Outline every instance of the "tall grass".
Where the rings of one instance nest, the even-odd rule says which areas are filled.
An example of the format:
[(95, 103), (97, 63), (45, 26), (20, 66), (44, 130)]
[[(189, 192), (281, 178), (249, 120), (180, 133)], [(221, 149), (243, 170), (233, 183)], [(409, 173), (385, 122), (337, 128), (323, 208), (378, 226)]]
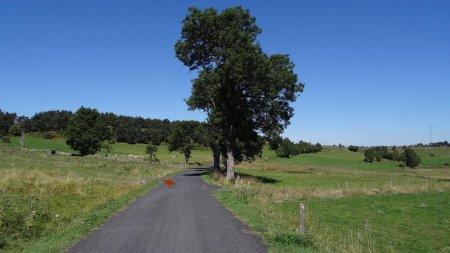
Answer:
[(155, 184), (159, 183), (159, 179), (177, 171), (171, 168), (152, 165), (147, 162), (135, 162), (113, 161), (92, 157), (77, 157), (54, 155), (49, 155), (45, 152), (30, 152), (15, 148), (0, 145), (0, 251), (9, 252), (59, 252), (96, 226), (137, 196), (142, 194)]
[[(216, 173), (203, 177), (208, 181), (223, 186), (222, 190), (215, 192), (218, 199), (256, 232), (263, 237), (271, 252), (444, 252), (450, 249), (450, 177), (450, 170), (441, 168), (431, 161), (417, 169), (402, 170), (387, 163), (378, 168), (368, 167), (360, 160), (361, 169), (355, 166), (354, 154), (343, 150), (335, 150), (316, 154), (311, 158), (298, 157), (296, 163), (276, 158), (263, 158), (249, 164), (245, 163), (238, 166), (237, 172), (239, 176), (234, 183), (227, 182), (221, 174)], [(307, 209), (306, 223), (307, 235), (303, 237), (297, 233), (299, 222), (299, 200), (305, 200)], [(331, 166), (323, 166), (327, 162), (320, 161), (314, 164), (314, 160), (323, 157), (341, 160), (338, 164)], [(435, 152), (435, 159), (444, 159), (450, 152), (450, 148), (441, 152)], [(302, 158), (309, 162), (303, 163)]]

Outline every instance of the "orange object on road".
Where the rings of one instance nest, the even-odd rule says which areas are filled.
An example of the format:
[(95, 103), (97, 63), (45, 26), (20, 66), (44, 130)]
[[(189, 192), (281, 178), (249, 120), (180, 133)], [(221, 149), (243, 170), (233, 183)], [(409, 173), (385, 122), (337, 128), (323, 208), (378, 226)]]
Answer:
[(165, 184), (169, 186), (170, 186), (174, 185), (174, 181), (170, 179), (167, 179), (163, 181), (164, 183)]

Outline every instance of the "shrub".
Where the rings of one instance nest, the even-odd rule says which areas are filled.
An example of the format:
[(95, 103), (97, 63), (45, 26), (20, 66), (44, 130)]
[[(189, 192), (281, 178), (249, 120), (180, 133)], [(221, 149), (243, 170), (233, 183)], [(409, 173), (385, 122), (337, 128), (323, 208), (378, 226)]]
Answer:
[(349, 151), (356, 152), (358, 151), (359, 147), (357, 146), (350, 145), (348, 148)]
[(295, 144), (287, 138), (283, 139), (279, 147), (276, 152), (277, 156), (287, 158), (297, 155), (301, 152), (300, 151), (297, 145)]
[(365, 157), (364, 162), (368, 162), (372, 163), (375, 159), (376, 157), (376, 153), (375, 149), (371, 148), (370, 148), (364, 151), (364, 153)]
[(448, 163), (444, 163), (444, 166), (450, 166), (450, 164)]
[(11, 126), (9, 130), (9, 134), (13, 135), (14, 136), (20, 136), (22, 132), (22, 131), (19, 125), (17, 124), (15, 124)]
[(415, 151), (410, 148), (406, 148), (404, 152), (404, 154), (406, 165), (407, 167), (414, 168), (418, 166), (421, 160), (421, 158), (417, 155)]
[(304, 248), (308, 247), (312, 247), (313, 245), (312, 239), (309, 237), (310, 236), (291, 233), (284, 233), (280, 234), (276, 234), (273, 240), (275, 245), (291, 245)]
[(402, 163), (398, 165), (401, 169), (405, 169), (406, 168), (405, 163)]
[(4, 137), (1, 137), (2, 142), (7, 143), (11, 143), (11, 141), (9, 137), (6, 136), (2, 136)]

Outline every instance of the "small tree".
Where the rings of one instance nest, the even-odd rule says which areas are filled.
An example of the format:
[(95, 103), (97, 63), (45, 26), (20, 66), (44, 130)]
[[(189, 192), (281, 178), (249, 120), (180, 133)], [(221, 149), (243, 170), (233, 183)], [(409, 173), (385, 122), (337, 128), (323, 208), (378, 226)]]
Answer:
[(145, 153), (146, 151), (146, 153), (149, 157), (150, 162), (156, 162), (157, 160), (156, 155), (157, 149), (158, 151), (158, 146), (150, 143), (146, 147)]
[(368, 162), (373, 163), (373, 162), (376, 158), (376, 153), (375, 149), (371, 148), (370, 148), (364, 151), (364, 153), (365, 157), (364, 162)]
[(406, 164), (407, 167), (414, 168), (418, 166), (421, 160), (421, 159), (416, 153), (413, 149), (409, 148), (406, 148), (404, 151), (404, 157)]
[(66, 134), (67, 139), (66, 142), (73, 149), (79, 151), (82, 156), (94, 154), (100, 150), (103, 146), (104, 141), (111, 140), (113, 135), (111, 128), (105, 125), (100, 119), (100, 115), (97, 110), (83, 107), (81, 107), (70, 119), (67, 127)]
[(201, 136), (200, 132), (202, 128), (201, 123), (196, 121), (183, 121), (175, 123), (171, 133), (168, 138), (169, 146), (169, 151), (171, 152), (177, 150), (184, 155), (186, 165), (187, 165), (191, 156), (192, 151), (194, 144), (199, 142), (198, 137)]

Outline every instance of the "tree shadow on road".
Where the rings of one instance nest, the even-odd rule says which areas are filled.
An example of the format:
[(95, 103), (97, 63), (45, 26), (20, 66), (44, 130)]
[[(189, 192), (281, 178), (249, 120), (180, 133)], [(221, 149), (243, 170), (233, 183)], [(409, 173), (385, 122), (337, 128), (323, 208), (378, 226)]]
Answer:
[(199, 168), (197, 169), (192, 169), (190, 173), (183, 174), (183, 176), (201, 176), (205, 174), (207, 174), (210, 172), (206, 169), (203, 169)]

